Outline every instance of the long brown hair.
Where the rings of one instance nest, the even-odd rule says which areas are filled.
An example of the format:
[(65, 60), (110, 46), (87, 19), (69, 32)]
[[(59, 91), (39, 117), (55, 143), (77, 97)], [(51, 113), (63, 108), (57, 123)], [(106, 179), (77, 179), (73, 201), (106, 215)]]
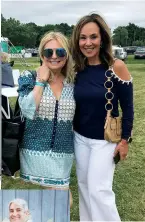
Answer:
[(81, 51), (79, 47), (79, 41), (81, 29), (83, 28), (83, 26), (90, 22), (94, 22), (95, 23), (99, 26), (100, 30), (101, 38), (101, 45), (100, 52), (99, 56), (102, 64), (104, 64), (108, 67), (112, 65), (113, 63), (112, 45), (111, 34), (110, 30), (108, 26), (104, 20), (100, 15), (94, 13), (85, 16), (80, 19), (74, 28), (71, 40), (71, 44), (70, 46), (73, 59), (75, 63), (75, 67), (74, 67), (76, 72), (80, 71), (84, 69), (87, 63), (87, 61)]

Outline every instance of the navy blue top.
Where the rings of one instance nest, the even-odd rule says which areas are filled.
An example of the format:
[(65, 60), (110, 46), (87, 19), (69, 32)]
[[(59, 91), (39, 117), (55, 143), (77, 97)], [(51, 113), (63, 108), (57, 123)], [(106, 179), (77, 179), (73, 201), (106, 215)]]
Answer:
[(104, 86), (104, 84), (107, 79), (105, 76), (105, 72), (113, 72), (111, 79), (113, 83), (113, 88), (110, 90), (114, 93), (114, 97), (112, 101), (113, 107), (112, 115), (115, 117), (119, 115), (118, 106), (118, 102), (119, 100), (122, 111), (122, 139), (128, 139), (131, 135), (133, 124), (133, 118), (134, 114), (133, 109), (133, 91), (132, 78), (130, 81), (126, 81), (122, 80), (115, 74), (113, 70), (107, 71), (108, 69), (102, 64), (97, 65), (89, 65), (82, 71), (77, 73), (74, 91), (74, 95), (76, 102), (76, 110), (74, 120), (74, 130), (83, 136), (93, 139), (97, 139), (104, 140), (104, 128), (106, 113), (105, 105), (107, 101), (105, 98), (105, 94), (107, 91)]

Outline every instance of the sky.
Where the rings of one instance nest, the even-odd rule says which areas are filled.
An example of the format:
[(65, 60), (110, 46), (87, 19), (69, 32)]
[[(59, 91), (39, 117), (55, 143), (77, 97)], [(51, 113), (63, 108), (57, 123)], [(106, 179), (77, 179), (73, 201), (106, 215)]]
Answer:
[(131, 1), (132, 0), (120, 1), (82, 1), (69, 0), (65, 1), (43, 1), (37, 0), (33, 1), (27, 0), (17, 0), (10, 1), (6, 0), (2, 0), (1, 5), (1, 12), (6, 19), (10, 18), (10, 17), (14, 18), (18, 20), (22, 23), (26, 23), (33, 22), (38, 25), (53, 24), (67, 23), (70, 25), (75, 25), (78, 20), (83, 16), (91, 12), (95, 12), (100, 14), (106, 21), (111, 29), (115, 29), (119, 26), (126, 26), (129, 22), (141, 27), (145, 27), (145, 0)]

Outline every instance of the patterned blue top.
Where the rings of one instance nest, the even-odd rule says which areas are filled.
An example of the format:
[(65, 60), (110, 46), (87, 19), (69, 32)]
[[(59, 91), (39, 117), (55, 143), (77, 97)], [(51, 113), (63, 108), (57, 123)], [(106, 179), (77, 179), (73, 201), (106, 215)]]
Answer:
[(74, 116), (75, 108), (75, 103), (73, 95), (73, 91), (74, 87), (73, 84), (68, 84), (64, 79), (64, 84), (61, 96), (58, 102), (54, 96), (49, 84), (45, 87), (38, 110), (36, 110), (36, 106), (32, 91), (35, 85), (36, 77), (29, 71), (24, 71), (21, 75), (18, 81), (19, 83), (19, 103), (23, 114), (26, 118), (26, 122), (23, 140), (20, 146), (21, 177), (26, 180), (39, 183), (45, 186), (62, 186), (64, 187), (69, 185), (70, 174), (73, 161), (74, 153), (73, 140), (72, 121)]

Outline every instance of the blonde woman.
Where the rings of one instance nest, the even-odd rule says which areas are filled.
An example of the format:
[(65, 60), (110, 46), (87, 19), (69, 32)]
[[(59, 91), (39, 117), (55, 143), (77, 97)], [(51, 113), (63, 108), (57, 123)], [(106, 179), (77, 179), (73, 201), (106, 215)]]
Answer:
[(74, 87), (73, 83), (74, 79), (74, 75), (72, 59), (69, 50), (67, 38), (63, 34), (56, 32), (50, 32), (45, 35), (40, 42), (39, 51), (40, 57), (43, 65), (38, 68), (37, 72), (24, 71), (19, 78), (19, 103), (23, 114), (26, 118), (26, 122), (23, 140), (20, 146), (20, 175), (23, 180), (41, 185), (47, 187), (57, 189), (69, 189), (70, 174), (74, 156), (72, 122), (75, 110), (75, 103), (73, 95), (73, 91)]

